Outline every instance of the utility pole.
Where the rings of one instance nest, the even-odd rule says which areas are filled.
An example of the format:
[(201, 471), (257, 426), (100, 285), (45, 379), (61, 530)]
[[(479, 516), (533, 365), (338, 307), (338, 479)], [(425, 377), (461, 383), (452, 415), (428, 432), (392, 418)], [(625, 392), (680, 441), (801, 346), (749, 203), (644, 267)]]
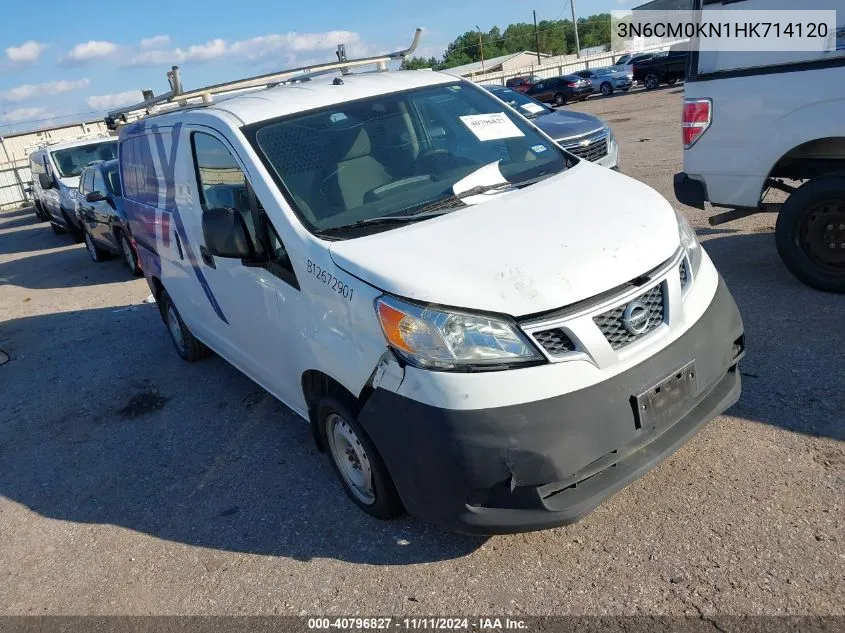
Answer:
[(537, 23), (536, 9), (533, 12), (535, 37), (537, 58), (538, 60), (538, 66), (543, 64), (542, 63), (540, 52), (540, 44)]
[(576, 50), (576, 54), (579, 59), (581, 54), (580, 47), (578, 29), (575, 4), (575, 0), (569, 0), (572, 14), (572, 18), (574, 29), (575, 40)]
[(486, 72), (485, 71), (484, 57), (483, 48), (482, 34), (479, 26), (477, 24), (476, 27), (478, 33), (479, 45), (480, 49), (481, 61), (482, 73)]

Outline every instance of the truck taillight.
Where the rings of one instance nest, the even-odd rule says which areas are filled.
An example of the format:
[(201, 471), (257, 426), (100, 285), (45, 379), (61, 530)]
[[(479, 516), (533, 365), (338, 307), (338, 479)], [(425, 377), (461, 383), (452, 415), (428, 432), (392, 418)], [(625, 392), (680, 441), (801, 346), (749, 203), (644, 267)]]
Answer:
[(708, 98), (703, 99), (687, 99), (684, 101), (682, 123), (684, 149), (688, 149), (699, 139), (710, 126), (712, 119), (712, 100)]

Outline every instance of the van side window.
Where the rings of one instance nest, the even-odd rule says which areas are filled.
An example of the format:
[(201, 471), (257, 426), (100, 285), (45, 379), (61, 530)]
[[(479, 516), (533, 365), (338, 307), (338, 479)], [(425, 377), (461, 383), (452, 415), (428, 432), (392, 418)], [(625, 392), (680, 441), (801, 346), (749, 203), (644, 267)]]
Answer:
[[(263, 207), (255, 195), (242, 170), (226, 146), (218, 139), (205, 133), (195, 132), (192, 136), (196, 174), (200, 192), (201, 206), (203, 210), (223, 207), (237, 210), (242, 216), (256, 250), (260, 254), (265, 254), (269, 259), (268, 269), (276, 275), (299, 289), (288, 254), (280, 238), (264, 212)], [(249, 203), (252, 196), (255, 208)]]

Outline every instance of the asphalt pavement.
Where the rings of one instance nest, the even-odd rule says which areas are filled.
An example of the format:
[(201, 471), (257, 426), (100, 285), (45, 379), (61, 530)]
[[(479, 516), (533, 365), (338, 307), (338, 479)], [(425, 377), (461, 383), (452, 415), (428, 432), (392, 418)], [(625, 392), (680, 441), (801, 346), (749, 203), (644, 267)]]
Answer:
[[(68, 236), (57, 236), (28, 209), (0, 212), (0, 348), (10, 359), (0, 365), (0, 613), (5, 614), (680, 614), (845, 614), (845, 297), (813, 291), (792, 278), (776, 256), (773, 214), (758, 215), (715, 229), (707, 227), (705, 213), (678, 205), (672, 194), (672, 175), (682, 167), (680, 112), (682, 85), (660, 90), (599, 98), (568, 107), (604, 116), (620, 142), (623, 172), (656, 188), (690, 219), (737, 300), (746, 325), (748, 353), (741, 366), (745, 390), (739, 403), (708, 425), (672, 458), (613, 497), (577, 525), (537, 533), (480, 538), (447, 533), (408, 516), (386, 524), (367, 517), (346, 499), (324, 455), (315, 451), (308, 426), (219, 357), (188, 365), (177, 358), (154, 306), (142, 303), (149, 293), (144, 279), (133, 279), (117, 259), (96, 265)], [(602, 214), (605, 194), (597, 190), (588, 213)]]

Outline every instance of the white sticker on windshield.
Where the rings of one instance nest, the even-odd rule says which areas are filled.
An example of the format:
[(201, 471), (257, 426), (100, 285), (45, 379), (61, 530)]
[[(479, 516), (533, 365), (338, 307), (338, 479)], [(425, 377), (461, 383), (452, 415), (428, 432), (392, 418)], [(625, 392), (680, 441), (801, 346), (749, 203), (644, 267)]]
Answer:
[(547, 151), (548, 148), (544, 145), (540, 144), (535, 145), (531, 146), (532, 151), (539, 154), (540, 153)]
[(527, 112), (531, 114), (539, 113), (544, 111), (544, 107), (539, 104), (530, 102), (522, 105), (521, 108)]
[(504, 112), (462, 116), (459, 118), (480, 141), (486, 141), (520, 137), (524, 137), (523, 133)]

